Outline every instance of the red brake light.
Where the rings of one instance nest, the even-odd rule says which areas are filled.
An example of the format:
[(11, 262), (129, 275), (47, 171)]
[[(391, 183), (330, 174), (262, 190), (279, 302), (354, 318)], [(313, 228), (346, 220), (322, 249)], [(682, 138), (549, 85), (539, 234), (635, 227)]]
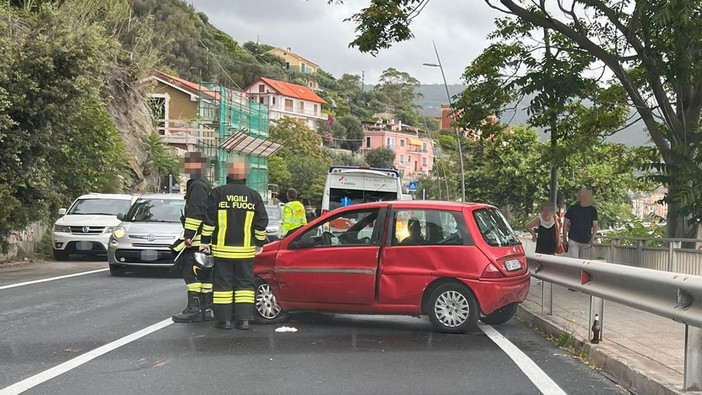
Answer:
[(480, 278), (501, 278), (505, 277), (493, 263), (490, 263), (485, 269), (482, 274)]

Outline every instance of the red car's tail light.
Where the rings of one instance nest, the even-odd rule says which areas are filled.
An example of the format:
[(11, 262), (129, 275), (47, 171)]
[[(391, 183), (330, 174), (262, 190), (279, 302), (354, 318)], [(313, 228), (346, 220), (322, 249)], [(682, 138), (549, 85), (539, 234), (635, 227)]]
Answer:
[(481, 278), (501, 278), (505, 277), (494, 264), (490, 263), (485, 269), (482, 273)]

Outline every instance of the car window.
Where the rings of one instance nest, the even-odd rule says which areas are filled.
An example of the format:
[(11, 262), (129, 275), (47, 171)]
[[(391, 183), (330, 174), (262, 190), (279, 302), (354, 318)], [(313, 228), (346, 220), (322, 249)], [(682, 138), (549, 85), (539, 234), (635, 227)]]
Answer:
[(355, 246), (379, 245), (379, 238), (375, 234), (376, 226), (379, 213), (378, 209), (371, 210), (352, 211), (333, 216), (321, 223), (309, 229), (297, 238), (291, 245), (294, 248), (312, 248), (342, 246), (344, 247)]
[(464, 245), (469, 238), (467, 236), (467, 230), (461, 213), (457, 212), (437, 210), (427, 210), (416, 209), (412, 210), (399, 210), (395, 212), (393, 229), (394, 233), (391, 243), (395, 246), (422, 245)]
[(277, 206), (266, 205), (265, 207), (268, 215), (269, 221), (280, 221), (282, 217), (281, 209)]
[(126, 220), (133, 222), (180, 222), (180, 218), (184, 207), (184, 201), (172, 199), (140, 199), (132, 206), (127, 215)]
[(492, 209), (479, 209), (474, 211), (473, 215), (484, 241), (490, 245), (495, 247), (519, 245), (520, 241), (500, 211)]
[(131, 200), (119, 199), (79, 199), (71, 206), (67, 213), (70, 215), (112, 215), (116, 216), (117, 214), (126, 212), (129, 208), (131, 204)]

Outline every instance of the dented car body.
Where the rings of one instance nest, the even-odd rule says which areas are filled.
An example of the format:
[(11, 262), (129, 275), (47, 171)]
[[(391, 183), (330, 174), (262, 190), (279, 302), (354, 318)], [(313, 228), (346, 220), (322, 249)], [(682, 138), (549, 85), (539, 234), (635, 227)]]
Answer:
[(525, 300), (529, 287), (529, 277), (523, 248), (511, 228), (496, 208), (485, 204), (418, 201), (398, 201), (362, 204), (336, 210), (298, 230), (284, 239), (267, 245), (254, 262), (257, 281), (256, 307), (259, 322), (279, 322), (287, 318), (288, 312), (299, 311), (382, 314), (428, 315), (437, 331), (463, 333), (480, 320), (496, 325), (511, 319), (519, 303)]

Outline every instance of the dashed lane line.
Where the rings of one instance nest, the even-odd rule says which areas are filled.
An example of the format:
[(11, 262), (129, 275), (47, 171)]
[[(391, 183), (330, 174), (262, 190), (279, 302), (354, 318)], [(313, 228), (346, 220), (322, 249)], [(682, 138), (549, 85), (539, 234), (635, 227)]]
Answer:
[(66, 275), (59, 276), (36, 280), (0, 286), (0, 290), (10, 289), (13, 288), (30, 285), (47, 282), (69, 278), (81, 276), (91, 274), (102, 272), (109, 270), (108, 268), (103, 268), (105, 269), (100, 269), (89, 271), (82, 272)]
[(133, 333), (67, 361), (56, 366), (0, 390), (0, 395), (12, 395), (19, 394), (58, 376), (74, 369), (92, 360), (123, 346), (166, 327), (174, 323), (171, 318), (167, 319)]

